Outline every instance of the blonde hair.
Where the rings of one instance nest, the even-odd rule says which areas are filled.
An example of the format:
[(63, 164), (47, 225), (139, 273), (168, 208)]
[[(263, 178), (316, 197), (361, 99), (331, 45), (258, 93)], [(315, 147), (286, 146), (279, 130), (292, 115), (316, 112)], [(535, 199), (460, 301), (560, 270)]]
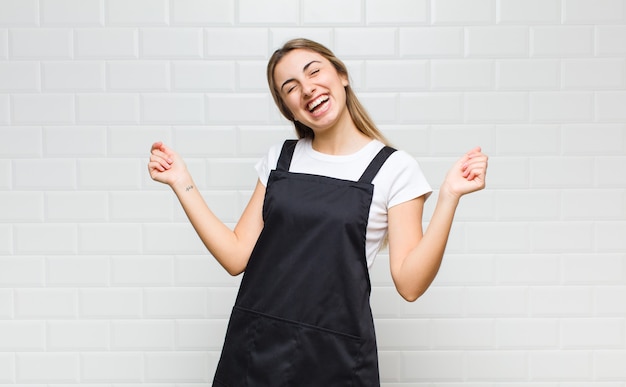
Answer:
[[(298, 49), (303, 49), (312, 51), (321, 55), (329, 61), (340, 75), (342, 75), (349, 79), (348, 70), (344, 63), (334, 55), (332, 51), (317, 42), (302, 38), (289, 40), (279, 49), (274, 52), (269, 61), (267, 67), (267, 79), (272, 96), (277, 106), (285, 118), (293, 122), (298, 138), (313, 138), (314, 134), (313, 130), (300, 122), (295, 120), (293, 115), (289, 110), (282, 99), (278, 88), (275, 81), (274, 73), (277, 65), (283, 57), (293, 50)], [(363, 105), (360, 102), (349, 84), (345, 87), (346, 97), (346, 105), (349, 113), (357, 128), (368, 137), (376, 139), (388, 145), (389, 143), (370, 117)]]

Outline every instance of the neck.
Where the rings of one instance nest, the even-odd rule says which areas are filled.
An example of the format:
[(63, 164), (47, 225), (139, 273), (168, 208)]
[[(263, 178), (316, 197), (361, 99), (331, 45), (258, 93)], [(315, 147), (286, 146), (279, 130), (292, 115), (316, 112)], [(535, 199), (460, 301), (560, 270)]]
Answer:
[(348, 155), (356, 152), (371, 141), (372, 139), (360, 131), (354, 126), (341, 130), (333, 130), (316, 133), (312, 143), (313, 149), (321, 153), (333, 155)]

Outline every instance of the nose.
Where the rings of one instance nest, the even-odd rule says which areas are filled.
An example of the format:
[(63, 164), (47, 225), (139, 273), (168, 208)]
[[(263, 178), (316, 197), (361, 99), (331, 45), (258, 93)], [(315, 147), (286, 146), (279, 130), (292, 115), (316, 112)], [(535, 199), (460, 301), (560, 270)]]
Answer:
[(303, 92), (304, 96), (312, 96), (314, 93), (316, 89), (315, 85), (311, 83), (305, 83), (301, 86), (303, 87)]

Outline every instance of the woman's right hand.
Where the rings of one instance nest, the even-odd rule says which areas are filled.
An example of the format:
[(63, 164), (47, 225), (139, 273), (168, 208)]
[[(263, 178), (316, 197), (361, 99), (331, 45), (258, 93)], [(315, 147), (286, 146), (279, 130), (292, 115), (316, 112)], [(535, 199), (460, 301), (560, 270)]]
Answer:
[(167, 147), (161, 142), (157, 142), (152, 145), (151, 150), (150, 160), (148, 164), (148, 168), (151, 178), (156, 181), (172, 186), (188, 173), (185, 163), (179, 155), (171, 149)]

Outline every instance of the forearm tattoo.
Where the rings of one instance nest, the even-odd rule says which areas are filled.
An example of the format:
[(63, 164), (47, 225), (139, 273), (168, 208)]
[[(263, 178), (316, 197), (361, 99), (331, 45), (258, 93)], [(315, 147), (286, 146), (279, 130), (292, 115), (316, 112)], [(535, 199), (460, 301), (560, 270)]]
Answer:
[(194, 189), (194, 186), (192, 185), (190, 185), (186, 187), (185, 190), (185, 191), (189, 192), (189, 191)]

